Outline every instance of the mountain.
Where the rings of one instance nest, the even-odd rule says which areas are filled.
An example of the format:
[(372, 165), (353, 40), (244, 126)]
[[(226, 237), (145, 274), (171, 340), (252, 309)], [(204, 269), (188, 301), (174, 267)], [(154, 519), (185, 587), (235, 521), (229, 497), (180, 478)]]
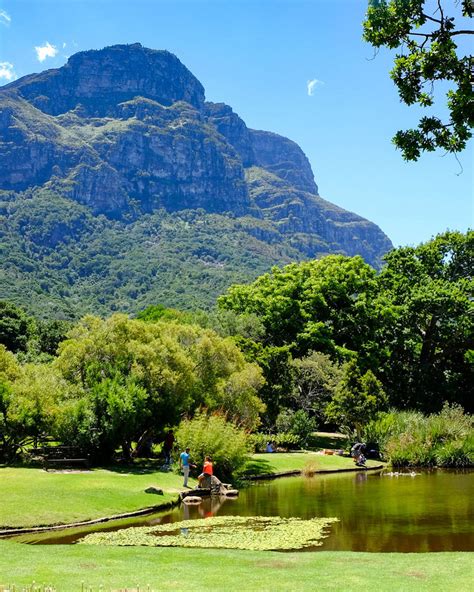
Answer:
[(231, 283), (251, 280), (274, 265), (335, 253), (359, 254), (376, 267), (392, 244), (376, 225), (321, 198), (308, 159), (296, 143), (275, 133), (250, 129), (228, 104), (206, 102), (203, 86), (174, 54), (133, 44), (77, 53), (63, 67), (26, 76), (0, 88), (0, 254), (2, 261), (0, 296), (25, 305), (38, 314), (73, 317), (88, 311), (107, 313), (114, 309), (132, 312), (156, 302), (181, 307), (208, 306)]

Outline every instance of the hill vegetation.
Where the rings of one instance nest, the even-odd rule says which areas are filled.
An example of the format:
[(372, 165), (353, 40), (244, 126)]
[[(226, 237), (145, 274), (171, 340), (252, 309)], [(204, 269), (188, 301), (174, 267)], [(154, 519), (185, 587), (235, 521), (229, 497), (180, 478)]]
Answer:
[[(192, 440), (195, 450), (205, 450), (211, 438), (215, 455), (225, 454), (229, 433), (235, 433), (235, 457), (241, 464), (253, 441), (256, 445), (265, 435), (246, 440), (249, 433), (275, 434), (275, 441), (304, 446), (317, 425), (341, 429), (351, 438), (374, 437), (386, 455), (400, 463), (469, 466), (474, 462), (472, 446), (472, 419), (462, 411), (472, 412), (473, 358), (473, 290), (474, 232), (448, 233), (416, 248), (399, 248), (390, 253), (380, 274), (359, 258), (331, 254), (322, 259), (272, 269), (251, 284), (233, 286), (218, 299), (218, 308), (211, 311), (181, 311), (158, 305), (145, 308), (135, 320), (118, 313), (104, 320), (90, 315), (76, 323), (36, 320), (8, 301), (0, 306), (0, 440), (0, 455), (10, 461), (46, 436), (82, 447), (98, 462), (111, 461), (120, 447), (124, 459), (140, 453), (143, 442), (162, 439), (166, 430), (180, 425), (181, 439)], [(209, 419), (208, 414), (217, 413), (220, 419)], [(423, 414), (441, 412), (426, 419)], [(241, 428), (226, 427), (228, 421)]]

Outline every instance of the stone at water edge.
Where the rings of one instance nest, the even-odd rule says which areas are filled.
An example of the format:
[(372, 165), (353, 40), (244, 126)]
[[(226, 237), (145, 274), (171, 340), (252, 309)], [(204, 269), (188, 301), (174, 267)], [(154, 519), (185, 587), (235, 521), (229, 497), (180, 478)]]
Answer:
[(221, 492), (221, 495), (223, 495), (226, 497), (236, 497), (239, 495), (239, 491), (235, 489), (228, 489), (223, 492)]
[(190, 495), (192, 496), (187, 496), (182, 499), (183, 503), (188, 504), (199, 504), (202, 502), (202, 498), (198, 496), (194, 496)]

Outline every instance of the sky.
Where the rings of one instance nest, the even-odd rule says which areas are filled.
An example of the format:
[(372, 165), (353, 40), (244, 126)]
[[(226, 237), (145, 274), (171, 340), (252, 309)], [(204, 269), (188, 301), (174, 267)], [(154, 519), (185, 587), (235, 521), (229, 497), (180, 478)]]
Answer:
[[(381, 49), (375, 57), (373, 48), (362, 40), (362, 24), (368, 0), (0, 0), (0, 85), (27, 74), (61, 66), (75, 52), (116, 44), (140, 42), (143, 46), (172, 51), (205, 86), (207, 100), (228, 103), (251, 128), (269, 130), (286, 136), (298, 143), (310, 160), (321, 197), (377, 223), (395, 245), (416, 245), (447, 229), (464, 231), (474, 227), (473, 163), (474, 142), (456, 158), (439, 152), (423, 155), (418, 162), (406, 163), (390, 141), (396, 131), (416, 125), (422, 110), (401, 103), (389, 75), (395, 52)], [(444, 98), (440, 92), (435, 112), (442, 115)]]

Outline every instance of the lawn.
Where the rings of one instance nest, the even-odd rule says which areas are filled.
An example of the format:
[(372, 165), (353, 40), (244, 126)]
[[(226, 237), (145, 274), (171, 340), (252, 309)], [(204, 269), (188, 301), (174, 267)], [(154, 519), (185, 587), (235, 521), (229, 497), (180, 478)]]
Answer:
[(396, 554), (379, 554), (340, 552), (288, 553), (239, 551), (204, 549), (110, 547), (64, 546), (28, 546), (0, 540), (0, 585), (15, 584), (17, 589), (34, 581), (53, 585), (58, 592), (80, 592), (84, 581), (84, 590), (98, 592), (99, 588), (107, 590), (147, 590), (147, 585), (156, 592), (166, 590), (182, 590), (205, 591), (218, 588), (229, 591), (306, 591), (377, 592), (388, 591), (421, 592), (462, 591), (472, 589), (473, 555), (468, 553)]
[[(329, 471), (345, 470), (349, 469), (358, 470), (351, 458), (334, 455), (324, 455), (313, 452), (291, 452), (287, 453), (268, 453), (254, 454), (244, 469), (244, 474), (258, 475), (272, 473), (276, 473), (295, 470), (302, 470), (306, 467), (313, 466), (316, 471), (320, 470)], [(367, 467), (371, 467), (380, 466), (381, 461), (367, 461)]]
[[(80, 472), (48, 472), (34, 468), (11, 468), (0, 468), (0, 477), (2, 500), (0, 507), (0, 527), (23, 527), (71, 523), (129, 512), (174, 501), (182, 485), (182, 477), (173, 473), (161, 472), (148, 467), (103, 469)], [(155, 486), (163, 489), (164, 495), (147, 494), (143, 491), (150, 486)], [(195, 482), (190, 480), (191, 486)]]

